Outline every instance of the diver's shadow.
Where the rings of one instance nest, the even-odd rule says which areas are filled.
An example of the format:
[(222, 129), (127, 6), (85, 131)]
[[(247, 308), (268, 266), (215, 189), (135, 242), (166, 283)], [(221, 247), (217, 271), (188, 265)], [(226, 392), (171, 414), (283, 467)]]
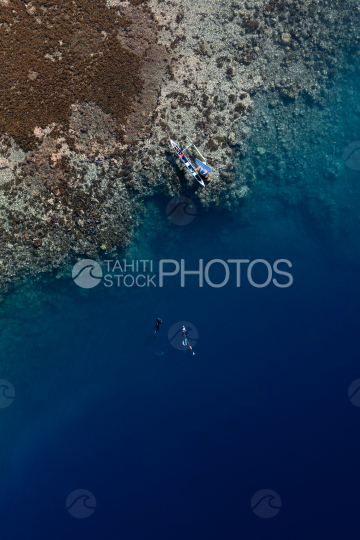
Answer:
[(141, 340), (140, 348), (143, 350), (152, 351), (158, 356), (162, 356), (168, 352), (168, 347), (169, 343), (165, 336), (157, 333), (154, 336), (154, 330)]

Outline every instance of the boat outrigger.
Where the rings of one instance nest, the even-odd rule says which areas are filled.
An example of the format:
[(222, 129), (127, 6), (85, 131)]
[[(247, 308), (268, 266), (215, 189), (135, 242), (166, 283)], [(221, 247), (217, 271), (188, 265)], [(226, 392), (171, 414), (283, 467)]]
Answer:
[[(182, 146), (181, 149), (173, 140), (169, 139), (171, 145), (181, 160), (188, 170), (197, 181), (205, 188), (205, 185), (202, 176), (207, 179), (210, 179), (210, 177), (212, 170), (206, 163), (205, 159), (196, 147), (188, 136), (190, 143), (184, 150)], [(190, 159), (185, 156), (184, 152), (191, 147), (192, 145), (204, 161), (204, 162), (197, 159), (195, 160), (198, 167), (196, 170)]]

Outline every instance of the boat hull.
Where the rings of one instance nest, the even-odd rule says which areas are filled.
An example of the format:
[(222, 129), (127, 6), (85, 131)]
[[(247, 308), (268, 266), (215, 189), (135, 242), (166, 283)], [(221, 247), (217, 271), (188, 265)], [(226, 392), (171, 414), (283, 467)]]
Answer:
[(191, 162), (184, 154), (179, 147), (173, 140), (169, 139), (170, 143), (172, 147), (175, 151), (182, 162), (186, 167), (190, 173), (195, 179), (198, 183), (205, 187), (205, 185), (199, 174), (197, 172), (194, 166)]

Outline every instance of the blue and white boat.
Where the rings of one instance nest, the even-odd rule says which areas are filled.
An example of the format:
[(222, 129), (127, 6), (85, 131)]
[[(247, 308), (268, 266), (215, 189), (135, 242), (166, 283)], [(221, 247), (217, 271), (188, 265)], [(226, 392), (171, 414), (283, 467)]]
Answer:
[[(177, 145), (173, 140), (169, 139), (171, 145), (183, 163), (191, 174), (197, 181), (199, 183), (204, 187), (205, 187), (203, 180), (188, 157), (184, 153), (185, 150), (191, 146), (193, 146), (198, 151), (193, 143), (186, 147), (184, 150)], [(201, 167), (204, 173), (211, 173), (212, 169), (205, 163), (200, 161), (197, 158), (196, 161), (197, 165)]]

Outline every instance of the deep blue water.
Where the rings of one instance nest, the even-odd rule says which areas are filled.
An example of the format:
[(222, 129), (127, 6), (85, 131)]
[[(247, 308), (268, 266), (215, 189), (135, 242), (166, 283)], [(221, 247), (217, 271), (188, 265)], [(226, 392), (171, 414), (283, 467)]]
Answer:
[[(360, 409), (348, 399), (348, 386), (359, 377), (360, 256), (348, 237), (337, 235), (336, 239), (312, 228), (300, 212), (285, 210), (276, 200), (269, 200), (252, 225), (244, 226), (242, 212), (200, 211), (192, 224), (155, 235), (146, 249), (138, 245), (139, 259), (185, 259), (188, 270), (196, 268), (199, 259), (264, 259), (272, 263), (281, 258), (292, 262), (293, 284), (287, 288), (250, 286), (244, 270), (240, 287), (236, 288), (234, 266), (228, 284), (221, 288), (199, 287), (197, 276), (186, 276), (186, 286), (182, 288), (178, 276), (166, 279), (163, 287), (106, 289), (102, 284), (85, 292), (68, 279), (36, 284), (10, 294), (2, 305), (2, 378), (12, 383), (17, 395), (9, 407), (0, 409), (0, 509), (0, 538), (15, 540), (82, 539), (136, 540), (259, 539), (342, 538), (357, 529), (360, 499), (358, 491), (360, 436)], [(174, 349), (168, 341), (168, 330), (178, 321), (190, 321), (199, 332), (195, 353)], [(281, 500), (281, 511), (271, 519), (261, 519), (251, 509), (251, 497), (261, 489), (275, 490)], [(73, 517), (66, 509), (67, 496), (76, 489), (89, 490), (97, 500), (94, 514), (84, 519)], [(164, 319), (155, 340), (151, 334), (157, 317)], [(155, 204), (164, 220), (166, 201), (156, 200)], [(224, 272), (213, 267), (212, 280), (221, 282)], [(355, 193), (352, 211), (357, 212), (359, 197)], [(253, 276), (260, 282), (267, 277), (260, 271)]]

